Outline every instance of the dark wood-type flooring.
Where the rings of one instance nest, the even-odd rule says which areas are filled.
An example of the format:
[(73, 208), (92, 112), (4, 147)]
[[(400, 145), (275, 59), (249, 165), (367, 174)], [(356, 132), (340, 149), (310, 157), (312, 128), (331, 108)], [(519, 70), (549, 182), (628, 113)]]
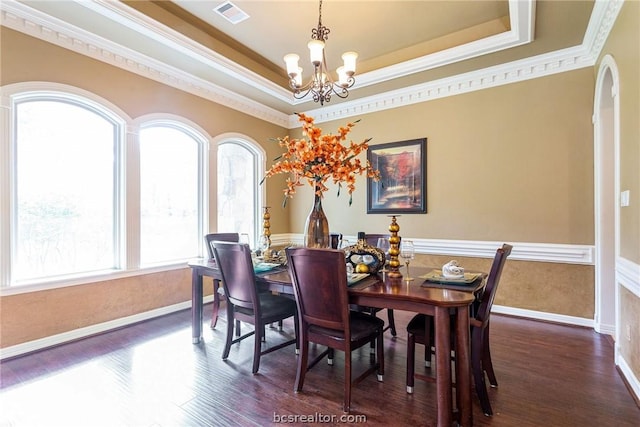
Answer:
[[(312, 416), (324, 421), (333, 416), (340, 417), (343, 388), (342, 353), (337, 353), (333, 368), (322, 361), (308, 373), (303, 392), (293, 393), (297, 357), (292, 346), (262, 357), (259, 374), (251, 375), (252, 338), (234, 346), (227, 362), (220, 360), (226, 325), (224, 314), (215, 331), (205, 327), (204, 344), (191, 345), (190, 310), (180, 312), (0, 363), (0, 427), (143, 426), (156, 427), (211, 426), (257, 426), (274, 425), (279, 416)], [(492, 319), (492, 351), (499, 387), (489, 391), (495, 415), (487, 418), (482, 414), (474, 392), (474, 421), (476, 426), (547, 426), (640, 426), (640, 410), (613, 364), (613, 348), (609, 338), (586, 329), (495, 315)], [(405, 393), (406, 324), (412, 314), (396, 311), (399, 336), (392, 340), (389, 332), (385, 334), (385, 376), (382, 384), (372, 374), (353, 388), (351, 415), (365, 417), (367, 426), (435, 426), (435, 384), (417, 380), (414, 395)], [(267, 330), (267, 345), (292, 335), (293, 327), (289, 319), (282, 334), (276, 329)], [(370, 362), (367, 347), (354, 352), (354, 376)], [(417, 372), (422, 370), (422, 347), (418, 347)], [(338, 421), (322, 425), (341, 425)], [(303, 422), (296, 425), (309, 425), (313, 422)]]

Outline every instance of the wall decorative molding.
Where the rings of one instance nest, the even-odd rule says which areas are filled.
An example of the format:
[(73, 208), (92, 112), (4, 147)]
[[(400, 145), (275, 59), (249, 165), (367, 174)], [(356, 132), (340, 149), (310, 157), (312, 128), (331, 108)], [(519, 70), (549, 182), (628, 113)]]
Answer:
[[(505, 243), (513, 244), (513, 249), (509, 259), (525, 261), (593, 265), (595, 248), (591, 245), (579, 245), (544, 243), (513, 242), (452, 240), (426, 239), (412, 238), (417, 253), (425, 254), (450, 255), (472, 257), (491, 258), (495, 257), (495, 251)], [(344, 236), (351, 241), (355, 241), (357, 236)], [(303, 239), (300, 234), (299, 241)]]
[(616, 261), (616, 282), (630, 291), (636, 296), (640, 298), (640, 265), (633, 262), (625, 258), (619, 257)]

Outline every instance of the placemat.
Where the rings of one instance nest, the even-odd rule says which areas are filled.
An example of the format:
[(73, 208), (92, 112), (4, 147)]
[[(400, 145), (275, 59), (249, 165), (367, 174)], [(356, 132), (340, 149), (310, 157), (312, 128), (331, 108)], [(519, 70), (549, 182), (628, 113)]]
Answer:
[(276, 263), (272, 263), (262, 262), (255, 265), (254, 266), (254, 271), (257, 273), (265, 272), (273, 269), (280, 266), (282, 264)]
[(466, 285), (471, 284), (477, 280), (481, 275), (481, 273), (464, 273), (464, 278), (450, 278), (443, 276), (441, 270), (432, 270), (432, 271), (424, 275), (418, 277), (430, 282), (443, 284)]
[(349, 275), (348, 275), (347, 279), (348, 283), (349, 286), (353, 285), (363, 279), (369, 276), (369, 274), (365, 273), (357, 273)]

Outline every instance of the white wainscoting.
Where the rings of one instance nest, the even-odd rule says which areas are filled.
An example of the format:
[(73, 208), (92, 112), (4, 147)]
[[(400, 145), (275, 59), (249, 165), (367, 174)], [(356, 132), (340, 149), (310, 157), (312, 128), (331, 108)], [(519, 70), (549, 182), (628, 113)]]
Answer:
[(616, 282), (630, 291), (640, 298), (640, 265), (633, 262), (625, 258), (619, 257), (616, 261)]
[[(404, 239), (410, 239), (414, 242), (416, 253), (425, 254), (450, 255), (470, 257), (493, 258), (497, 249), (504, 243), (512, 244), (513, 249), (509, 259), (527, 261), (594, 265), (594, 259), (595, 247), (591, 245), (578, 245), (543, 243), (534, 243), (522, 242), (451, 240), (425, 239), (413, 238), (409, 236), (403, 236)], [(298, 244), (303, 242), (303, 235), (288, 234), (290, 235), (282, 235), (283, 239), (277, 238), (280, 243), (292, 242)], [(343, 237), (352, 242), (358, 240), (356, 236), (347, 235)]]
[[(132, 324), (191, 307), (190, 301), (181, 303), (118, 319), (9, 347), (0, 350), (0, 360), (38, 350)], [(539, 262), (550, 262), (591, 265), (594, 261), (594, 247), (586, 245), (572, 245), (514, 242), (506, 242), (515, 246), (509, 259)], [(497, 248), (504, 242), (470, 241), (425, 239), (411, 238), (415, 244), (417, 253), (492, 258)], [(593, 327), (593, 319), (587, 319), (503, 306), (494, 306), (494, 312), (536, 319), (589, 327)], [(271, 236), (273, 245), (302, 244), (304, 235), (291, 233)], [(632, 282), (628, 279), (639, 269), (637, 265), (623, 263), (619, 272), (626, 282)], [(637, 291), (640, 287), (636, 280), (634, 287), (636, 295), (640, 295)], [(356, 236), (344, 236), (351, 241), (356, 241)], [(212, 296), (207, 296), (205, 302), (212, 302)]]

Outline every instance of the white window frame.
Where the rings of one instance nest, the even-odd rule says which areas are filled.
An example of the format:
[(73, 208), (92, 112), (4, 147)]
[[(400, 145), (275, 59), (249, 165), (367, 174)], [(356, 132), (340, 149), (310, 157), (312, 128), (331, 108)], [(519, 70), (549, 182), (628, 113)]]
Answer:
[[(216, 183), (217, 181), (218, 149), (221, 145), (228, 144), (234, 144), (242, 146), (254, 154), (254, 172), (257, 179), (255, 184), (254, 201), (255, 211), (254, 213), (256, 220), (254, 225), (252, 242), (257, 242), (259, 237), (262, 232), (262, 215), (264, 203), (266, 199), (266, 194), (265, 185), (260, 185), (260, 181), (264, 175), (266, 168), (266, 152), (262, 146), (253, 139), (246, 135), (239, 133), (225, 133), (217, 137), (212, 140), (212, 147), (215, 147), (212, 163), (216, 168)], [(216, 197), (214, 197), (215, 202), (211, 205), (216, 231), (222, 232), (225, 230), (217, 230), (217, 217), (218, 213), (217, 198), (217, 184), (216, 187)]]
[[(120, 270), (124, 267), (123, 232), (125, 225), (125, 218), (122, 200), (122, 195), (124, 191), (126, 126), (127, 116), (115, 106), (84, 90), (65, 85), (37, 82), (39, 83), (20, 83), (1, 88), (1, 94), (3, 110), (1, 121), (2, 127), (5, 131), (2, 137), (3, 150), (0, 156), (0, 161), (3, 166), (2, 186), (0, 190), (0, 198), (2, 205), (2, 216), (0, 220), (1, 251), (0, 262), (0, 292), (8, 289), (18, 289), (49, 288), (51, 284), (80, 280), (87, 277), (112, 273)], [(103, 272), (76, 273), (54, 278), (43, 278), (17, 284), (11, 275), (12, 263), (16, 256), (17, 242), (16, 170), (17, 139), (16, 126), (16, 104), (30, 101), (44, 101), (65, 102), (93, 112), (105, 118), (116, 126), (115, 144), (114, 203), (114, 268)]]
[[(47, 82), (23, 82), (0, 87), (0, 207), (0, 295), (3, 296), (84, 284), (177, 269), (185, 268), (185, 261), (145, 268), (140, 268), (140, 185), (139, 128), (156, 123), (169, 123), (195, 137), (203, 143), (199, 145), (199, 210), (201, 234), (208, 230), (209, 210), (209, 165), (211, 161), (208, 154), (211, 139), (203, 129), (194, 123), (180, 116), (168, 114), (149, 114), (134, 120), (122, 110), (105, 99), (92, 93), (70, 85)], [(15, 196), (16, 170), (14, 164), (15, 154), (15, 103), (28, 99), (65, 100), (81, 107), (91, 109), (117, 123), (117, 159), (119, 163), (116, 181), (116, 212), (114, 213), (117, 269), (100, 272), (72, 275), (56, 278), (47, 278), (18, 285), (11, 282), (11, 265), (15, 255), (13, 251), (16, 226)], [(203, 238), (198, 241), (200, 255), (204, 249)]]
[[(198, 144), (198, 218), (198, 235), (204, 236), (208, 227), (208, 182), (209, 170), (207, 156), (209, 145), (209, 139), (206, 132), (196, 124), (182, 117), (176, 115), (159, 113), (142, 116), (136, 120), (136, 141), (138, 172), (136, 176), (137, 181), (136, 186), (138, 190), (137, 194), (139, 202), (141, 196), (140, 189), (140, 178), (141, 180), (139, 165), (140, 154), (139, 147), (139, 136), (142, 129), (153, 127), (167, 127), (183, 132), (194, 139)], [(198, 255), (202, 257), (205, 250), (204, 237), (198, 240)], [(130, 233), (138, 237), (138, 248), (140, 248), (141, 238), (140, 220), (138, 214), (137, 227), (137, 232)], [(135, 254), (137, 259), (132, 260), (132, 265), (136, 265), (145, 268), (141, 265), (140, 258), (140, 250), (138, 249)]]

